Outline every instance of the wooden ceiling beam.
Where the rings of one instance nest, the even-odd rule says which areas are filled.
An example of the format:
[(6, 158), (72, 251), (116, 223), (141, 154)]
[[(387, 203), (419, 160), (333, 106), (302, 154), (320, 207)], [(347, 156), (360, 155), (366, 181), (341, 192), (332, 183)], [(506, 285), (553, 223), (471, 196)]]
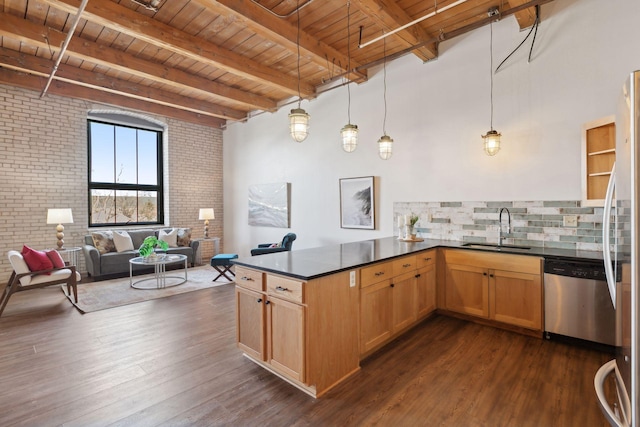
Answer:
[[(297, 76), (292, 76), (273, 69), (253, 60), (160, 22), (111, 1), (95, 1), (88, 3), (82, 18), (96, 24), (110, 28), (160, 48), (168, 50), (198, 62), (205, 63), (235, 75), (258, 82), (267, 86), (274, 87), (291, 95), (298, 95), (299, 91), (305, 99), (315, 97), (315, 90), (310, 84), (303, 82), (299, 84)], [(40, 0), (48, 5), (72, 14), (77, 13), (81, 0)]]
[[(191, 0), (202, 6), (221, 14), (232, 14), (241, 20), (246, 27), (260, 36), (272, 41), (295, 53), (297, 52), (297, 26), (291, 24), (286, 20), (278, 17), (270, 13), (250, 0)], [(301, 30), (300, 35), (300, 47), (303, 55), (307, 55), (311, 62), (327, 70), (327, 63), (332, 64), (342, 72), (347, 72), (348, 56), (328, 45), (318, 40)], [(367, 79), (367, 73), (362, 71), (351, 75), (352, 80), (361, 82)], [(361, 65), (351, 58), (352, 70)]]
[[(536, 12), (535, 7), (531, 7), (524, 10), (517, 12), (514, 14), (521, 30), (531, 27), (534, 23), (536, 18)], [(515, 7), (520, 6), (528, 2), (528, 0), (509, 0), (508, 2), (510, 7)]]
[[(354, 4), (358, 7), (379, 25), (389, 31), (391, 31), (416, 19), (411, 17), (399, 6), (395, 0), (354, 0)], [(412, 52), (417, 56), (424, 61), (432, 60), (438, 56), (437, 44), (426, 45), (422, 44), (425, 40), (429, 40), (433, 37), (417, 23), (393, 35), (397, 37), (407, 46), (421, 45)]]
[[(94, 89), (101, 90), (123, 96), (209, 116), (238, 121), (246, 119), (246, 114), (240, 111), (225, 108), (199, 100), (154, 88), (142, 86), (131, 82), (112, 78), (106, 75), (63, 64), (60, 64), (53, 79)], [(0, 48), (0, 65), (14, 70), (33, 74), (43, 77), (48, 77), (51, 69), (51, 60), (23, 54), (6, 48)]]
[[(65, 82), (54, 80), (49, 87), (48, 94), (84, 100), (97, 103), (140, 111), (209, 127), (222, 128), (226, 122), (222, 119), (177, 109), (140, 100), (130, 98)], [(24, 88), (40, 93), (46, 82), (46, 78), (0, 67), (0, 83)]]
[[(139, 58), (116, 49), (100, 45), (94, 42), (73, 37), (65, 54), (79, 59), (126, 73), (137, 77), (154, 81), (181, 90), (187, 90), (196, 91), (215, 100), (236, 104), (247, 110), (259, 110), (274, 111), (278, 108), (276, 102), (268, 98), (234, 88), (160, 64)], [(34, 23), (6, 13), (0, 13), (0, 35), (10, 38), (30, 46), (34, 46), (47, 50), (58, 51), (66, 35), (51, 28)]]

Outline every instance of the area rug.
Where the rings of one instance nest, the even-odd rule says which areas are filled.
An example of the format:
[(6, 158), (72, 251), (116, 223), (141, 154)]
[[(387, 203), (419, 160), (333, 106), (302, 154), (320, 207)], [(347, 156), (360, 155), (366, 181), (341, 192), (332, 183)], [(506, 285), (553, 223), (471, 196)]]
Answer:
[[(223, 279), (213, 282), (212, 280), (217, 274), (210, 266), (202, 266), (201, 267), (189, 268), (187, 273), (188, 281), (181, 285), (159, 289), (135, 289), (130, 287), (130, 281), (129, 277), (86, 283), (78, 282), (78, 304), (74, 302), (72, 295), (67, 294), (66, 284), (61, 285), (61, 289), (78, 310), (83, 313), (92, 312), (127, 305), (189, 292), (211, 288), (217, 286), (233, 284), (234, 282)], [(167, 275), (184, 277), (183, 270), (167, 271)], [(134, 281), (154, 276), (151, 274), (134, 276)]]

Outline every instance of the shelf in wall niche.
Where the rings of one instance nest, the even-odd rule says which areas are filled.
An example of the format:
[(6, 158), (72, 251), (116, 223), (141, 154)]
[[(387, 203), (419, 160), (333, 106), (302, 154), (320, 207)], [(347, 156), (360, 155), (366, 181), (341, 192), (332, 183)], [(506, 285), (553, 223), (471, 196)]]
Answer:
[(615, 143), (615, 116), (609, 116), (589, 122), (583, 125), (582, 140), (582, 206), (604, 206), (604, 200), (609, 180), (616, 156)]
[(611, 153), (615, 153), (615, 148), (610, 148), (612, 149), (608, 149), (595, 152), (590, 152), (586, 155), (591, 156), (603, 154)]

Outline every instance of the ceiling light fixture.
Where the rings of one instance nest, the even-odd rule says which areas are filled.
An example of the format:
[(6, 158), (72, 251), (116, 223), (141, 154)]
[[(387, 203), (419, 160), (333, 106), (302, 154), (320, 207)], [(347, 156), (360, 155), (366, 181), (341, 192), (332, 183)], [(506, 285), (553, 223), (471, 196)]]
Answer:
[(351, 124), (350, 115), (350, 106), (351, 102), (349, 74), (351, 70), (350, 55), (350, 1), (347, 1), (347, 49), (348, 57), (347, 72), (346, 76), (347, 80), (348, 102), (348, 123), (341, 129), (342, 145), (345, 152), (352, 152), (357, 148), (358, 138), (358, 126)]
[(378, 148), (379, 156), (384, 160), (388, 160), (392, 156), (393, 144), (393, 139), (386, 134), (386, 120), (387, 112), (386, 89), (386, 38), (383, 41), (383, 55), (384, 59), (383, 66), (383, 82), (384, 90), (383, 94), (384, 98), (384, 108), (383, 131), (383, 135), (378, 141)]
[(301, 108), (301, 103), (300, 82), (301, 78), (300, 73), (300, 16), (298, 2), (296, 2), (297, 6), (297, 61), (298, 83), (298, 108), (292, 109), (289, 115), (289, 121), (290, 133), (293, 139), (297, 142), (302, 142), (307, 138), (308, 134), (310, 116), (305, 110)]
[[(487, 155), (492, 156), (496, 155), (500, 149), (500, 142), (501, 134), (493, 129), (493, 54), (492, 47), (493, 43), (492, 22), (490, 22), (490, 77), (491, 81), (490, 92), (490, 106), (491, 128), (486, 134), (482, 136), (484, 143), (484, 150)], [(497, 8), (491, 8), (488, 12), (490, 17), (497, 15), (499, 13)]]

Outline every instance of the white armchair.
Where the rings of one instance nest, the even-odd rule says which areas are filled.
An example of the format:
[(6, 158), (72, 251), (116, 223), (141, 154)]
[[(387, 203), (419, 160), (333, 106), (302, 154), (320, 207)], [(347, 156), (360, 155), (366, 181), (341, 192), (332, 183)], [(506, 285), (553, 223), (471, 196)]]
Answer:
[(2, 296), (0, 300), (0, 317), (4, 310), (11, 295), (18, 292), (45, 287), (57, 284), (67, 284), (67, 291), (69, 295), (73, 292), (75, 302), (78, 303), (77, 292), (77, 282), (81, 280), (80, 274), (76, 271), (75, 266), (66, 266), (62, 268), (54, 268), (46, 270), (36, 271), (30, 271), (21, 253), (11, 249), (8, 253), (8, 257), (14, 271), (13, 271)]

